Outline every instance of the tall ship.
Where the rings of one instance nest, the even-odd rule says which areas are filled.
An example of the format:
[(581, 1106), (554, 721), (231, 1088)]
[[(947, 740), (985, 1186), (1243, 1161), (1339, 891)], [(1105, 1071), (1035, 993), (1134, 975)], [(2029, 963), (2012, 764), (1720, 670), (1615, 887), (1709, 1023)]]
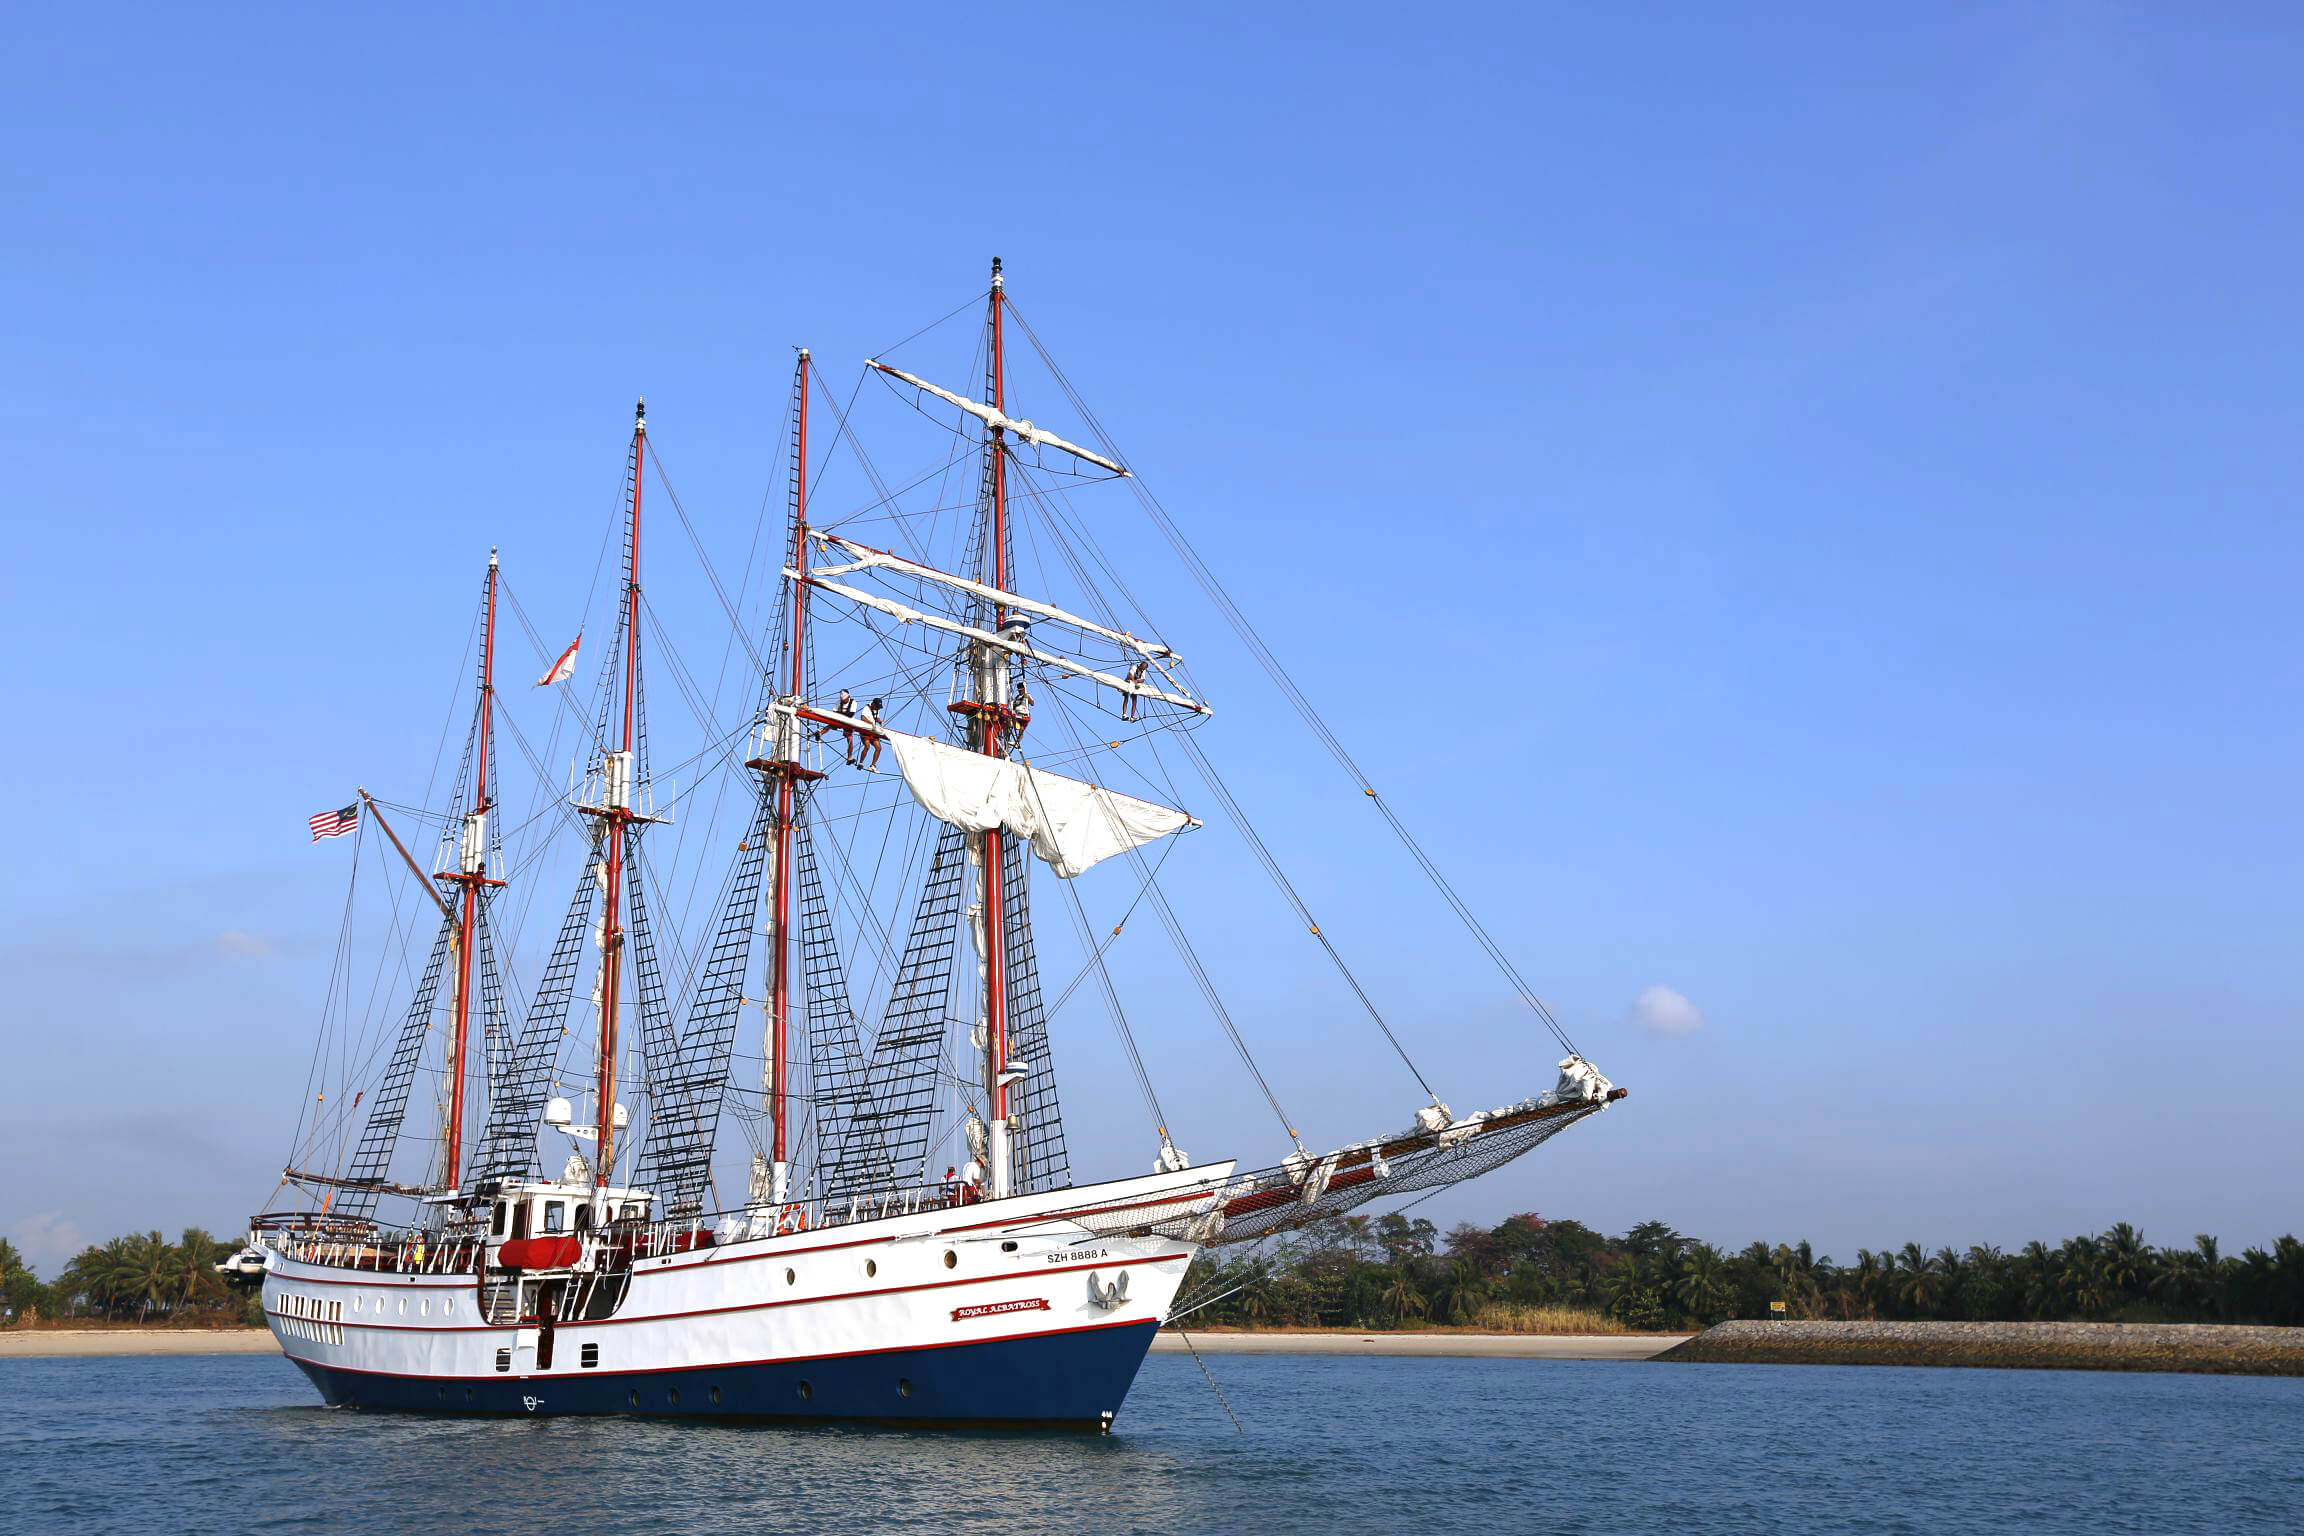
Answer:
[[(254, 1289), (282, 1349), (332, 1406), (467, 1415), (608, 1414), (1108, 1431), (1158, 1328), (1206, 1301), (1195, 1258), (1333, 1220), (1371, 1201), (1414, 1198), (1503, 1165), (1624, 1096), (1587, 1061), (1310, 705), (1181, 529), (1137, 479), (1018, 314), (995, 261), (964, 388), (897, 366), (905, 347), (867, 361), (844, 403), (802, 349), (790, 385), (788, 480), (741, 571), (713, 567), (636, 414), (602, 575), (620, 588), (605, 646), (579, 635), (528, 692), (551, 710), (541, 746), (498, 700), (500, 622), (511, 596), (492, 550), (475, 618), (476, 689), (447, 795), (405, 806), (368, 792), (311, 822), (389, 880), (389, 923), (372, 959), (354, 914), (379, 906), (377, 875), (347, 913), (295, 1154), (227, 1275)], [(1502, 1107), (1459, 1116), (1434, 1091), (1203, 747), (1212, 705), (1136, 603), (1100, 498), (1131, 498), (1503, 974), (1566, 1053), (1542, 1092), (1489, 1088)], [(1205, 825), (1237, 832), (1299, 932), (1422, 1093), (1392, 1132), (1333, 1147), (1301, 1137), (1159, 877)], [(1196, 1162), (1175, 1142), (1135, 1035), (1122, 934), (1160, 937), (1275, 1122), (1262, 1156)], [(1147, 1174), (1077, 1181), (1055, 1070), (1065, 1021), (1103, 1011), (1146, 1107)], [(735, 705), (678, 654), (642, 580), (658, 496), (670, 503), (727, 623), (719, 679), (743, 678)], [(697, 736), (672, 770), (653, 760), (643, 657), (670, 668)], [(864, 451), (857, 422), (863, 391), (930, 448), (895, 471)], [(1048, 380), (1068, 436), (1024, 418), (1009, 398), (1018, 335)], [(517, 938), (544, 884), (569, 894), (537, 915), (542, 965), (522, 984)], [(1055, 910), (1066, 957), (1044, 985), (1036, 908)], [(523, 807), (497, 761), (508, 733), (535, 782)], [(816, 486), (837, 459), (857, 489), (830, 498)], [(1339, 1019), (1335, 1050), (1364, 1037)]]

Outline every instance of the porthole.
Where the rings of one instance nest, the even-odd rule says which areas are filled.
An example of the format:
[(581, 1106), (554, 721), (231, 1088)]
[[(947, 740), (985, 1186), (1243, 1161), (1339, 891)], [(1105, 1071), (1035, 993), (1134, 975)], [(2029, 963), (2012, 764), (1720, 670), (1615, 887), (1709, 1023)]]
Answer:
[(363, 1299), (356, 1294), (352, 1299), (354, 1312), (357, 1314), (362, 1310), (363, 1304)]
[(475, 1398), (474, 1388), (466, 1387), (463, 1394), (465, 1402), (469, 1404), (473, 1402)]
[(715, 1384), (708, 1391), (708, 1399), (711, 1405), (718, 1407), (722, 1401), (722, 1390)]
[(1018, 1243), (1013, 1240), (1004, 1240), (1001, 1245), (1002, 1251), (1008, 1253), (1012, 1253), (1018, 1250)]
[(864, 1268), (864, 1273), (868, 1278), (876, 1275), (877, 1271), (876, 1260), (867, 1259)]
[(640, 1406), (640, 1399), (637, 1389), (633, 1389), (628, 1392), (628, 1404), (630, 1408), (637, 1410)]
[(429, 1317), (430, 1308), (429, 1299), (420, 1301), (420, 1315)]
[(900, 1378), (897, 1384), (897, 1392), (900, 1398), (910, 1398), (913, 1394), (913, 1385), (908, 1378)]
[(788, 1286), (796, 1283), (796, 1274), (795, 1270), (791, 1268), (787, 1268), (784, 1272), (784, 1277)]
[(813, 1395), (812, 1386), (807, 1380), (801, 1380), (797, 1386), (797, 1396), (804, 1401), (811, 1400)]
[(667, 1399), (669, 1406), (678, 1407), (681, 1401), (679, 1389), (671, 1386), (667, 1391)]
[(436, 1389), (436, 1399), (442, 1402), (446, 1402), (447, 1394), (444, 1384)]
[(406, 1312), (406, 1297), (402, 1296), (398, 1300), (397, 1314), (404, 1316)]
[(443, 1300), (443, 1311), (444, 1315), (453, 1313), (456, 1305), (455, 1299), (453, 1297)]
[(943, 1256), (944, 1266), (948, 1269), (956, 1268), (957, 1263), (956, 1251), (947, 1249)]

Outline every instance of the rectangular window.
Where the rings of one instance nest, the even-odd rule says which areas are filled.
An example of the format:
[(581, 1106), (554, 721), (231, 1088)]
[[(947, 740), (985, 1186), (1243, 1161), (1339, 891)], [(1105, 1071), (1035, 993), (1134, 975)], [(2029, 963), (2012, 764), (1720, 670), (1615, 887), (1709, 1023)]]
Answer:
[(580, 1348), (580, 1367), (588, 1369), (597, 1367), (599, 1360), (599, 1346), (595, 1343), (587, 1343)]
[(547, 1201), (544, 1207), (544, 1215), (543, 1230), (548, 1233), (559, 1233), (565, 1229), (566, 1201)]
[(509, 1203), (499, 1201), (494, 1206), (492, 1225), (492, 1235), (498, 1238), (505, 1237), (509, 1213)]
[(511, 1368), (511, 1350), (507, 1348), (499, 1348), (496, 1353), (495, 1360), (495, 1371), (508, 1373)]

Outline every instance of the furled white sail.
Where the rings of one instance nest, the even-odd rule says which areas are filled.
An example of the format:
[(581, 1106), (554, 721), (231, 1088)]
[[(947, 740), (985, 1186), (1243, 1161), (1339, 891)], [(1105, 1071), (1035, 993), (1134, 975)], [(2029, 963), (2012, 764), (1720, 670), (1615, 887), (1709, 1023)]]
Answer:
[(969, 832), (1002, 828), (1028, 838), (1034, 851), (1060, 878), (1071, 879), (1109, 857), (1137, 848), (1195, 822), (1186, 813), (1091, 784), (920, 736), (884, 729), (907, 785), (923, 809), (940, 820)]
[(989, 426), (1001, 429), (1025, 441), (1058, 449), (1121, 476), (1128, 476), (1130, 472), (1114, 461), (1035, 426), (1032, 422), (1009, 417), (993, 407), (946, 390), (915, 376), (875, 360), (867, 360), (867, 365), (950, 403), (977, 417)]
[(838, 582), (822, 579), (788, 566), (783, 569), (786, 579), (837, 595), (895, 618), (902, 623), (918, 623), (980, 642), (1104, 684), (1119, 691), (1172, 703), (1203, 715), (1212, 714), (1210, 707), (1180, 691), (1169, 691), (1125, 679), (974, 626), (968, 625)]
[(852, 557), (850, 564), (816, 567), (811, 574), (824, 579), (867, 569), (886, 569), (942, 585), (991, 602), (1004, 608), (1020, 610), (1100, 636), (1155, 661), (1179, 659), (1167, 645), (1110, 628), (1056, 606), (931, 567), (823, 530), (810, 528), (807, 534), (828, 550), (835, 547)]

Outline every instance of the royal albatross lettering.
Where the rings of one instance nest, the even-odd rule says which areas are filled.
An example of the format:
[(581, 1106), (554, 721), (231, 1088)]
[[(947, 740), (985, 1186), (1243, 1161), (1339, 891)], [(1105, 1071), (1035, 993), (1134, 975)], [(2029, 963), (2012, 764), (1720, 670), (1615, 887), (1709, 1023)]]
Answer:
[(1046, 1311), (1050, 1309), (1050, 1303), (1042, 1297), (963, 1306), (952, 1310), (952, 1320), (956, 1322), (968, 1319), (1031, 1311)]

